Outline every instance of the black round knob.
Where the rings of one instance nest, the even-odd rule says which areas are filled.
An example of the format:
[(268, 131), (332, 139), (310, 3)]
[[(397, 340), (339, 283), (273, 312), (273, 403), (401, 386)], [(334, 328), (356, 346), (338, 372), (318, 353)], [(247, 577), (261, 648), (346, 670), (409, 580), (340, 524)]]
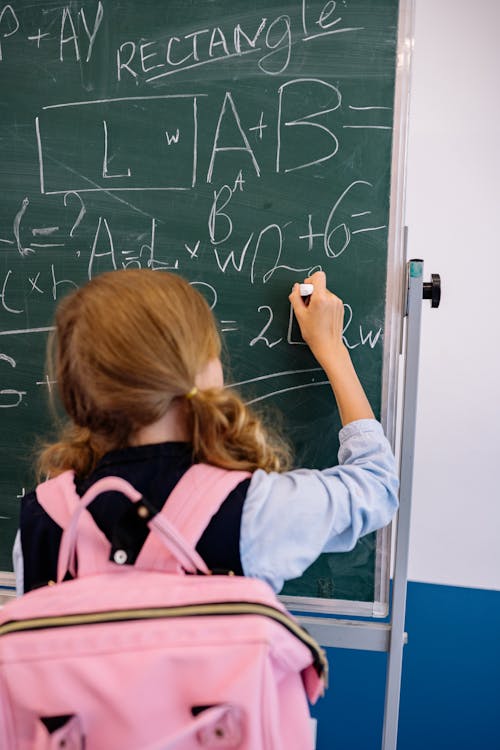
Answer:
[(431, 299), (431, 308), (436, 308), (439, 306), (441, 297), (441, 280), (439, 274), (431, 274), (431, 282), (425, 282), (423, 285), (423, 299)]

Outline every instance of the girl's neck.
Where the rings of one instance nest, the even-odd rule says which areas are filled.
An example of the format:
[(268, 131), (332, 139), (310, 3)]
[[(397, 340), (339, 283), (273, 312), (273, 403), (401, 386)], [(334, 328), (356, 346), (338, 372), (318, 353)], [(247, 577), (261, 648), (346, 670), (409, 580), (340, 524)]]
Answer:
[(165, 415), (156, 422), (139, 429), (132, 437), (130, 441), (130, 446), (135, 446), (168, 442), (189, 442), (190, 436), (187, 427), (187, 423), (185, 411), (185, 403), (180, 400), (175, 400), (167, 411)]

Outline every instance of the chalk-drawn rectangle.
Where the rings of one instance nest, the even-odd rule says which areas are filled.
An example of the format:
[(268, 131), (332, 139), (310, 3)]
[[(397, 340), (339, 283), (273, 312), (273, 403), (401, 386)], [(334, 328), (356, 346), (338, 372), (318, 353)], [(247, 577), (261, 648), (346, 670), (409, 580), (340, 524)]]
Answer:
[[(41, 194), (59, 194), (69, 192), (188, 190), (196, 185), (197, 149), (197, 94), (186, 94), (145, 97), (132, 97), (91, 101), (71, 102), (44, 107), (35, 122), (39, 158), (40, 188)], [(159, 167), (153, 179), (147, 167), (152, 161)]]

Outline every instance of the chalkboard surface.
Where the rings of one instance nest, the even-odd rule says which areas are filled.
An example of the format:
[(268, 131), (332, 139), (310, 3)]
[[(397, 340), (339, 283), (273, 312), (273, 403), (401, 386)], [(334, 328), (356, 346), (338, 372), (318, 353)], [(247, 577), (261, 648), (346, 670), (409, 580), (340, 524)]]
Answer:
[[(238, 383), (246, 399), (260, 407), (277, 409), (296, 448), (297, 464), (321, 468), (336, 462), (339, 420), (325, 376), (291, 324), (288, 296), (291, 285), (315, 269), (325, 269), (330, 286), (346, 301), (345, 338), (377, 416), (381, 406), (398, 0), (291, 1), (278, 3), (255, 0), (86, 2), (18, 1), (0, 4), (0, 569), (11, 570), (10, 550), (17, 525), (19, 497), (33, 485), (32, 454), (34, 440), (50, 432), (47, 392), (55, 386), (47, 377), (43, 353), (57, 303), (68, 291), (104, 270), (138, 267), (175, 271), (185, 276), (206, 296), (220, 323), (230, 356), (230, 382)], [(374, 600), (376, 535), (362, 540), (351, 554), (325, 555), (299, 580), (287, 584), (290, 595), (365, 601)]]

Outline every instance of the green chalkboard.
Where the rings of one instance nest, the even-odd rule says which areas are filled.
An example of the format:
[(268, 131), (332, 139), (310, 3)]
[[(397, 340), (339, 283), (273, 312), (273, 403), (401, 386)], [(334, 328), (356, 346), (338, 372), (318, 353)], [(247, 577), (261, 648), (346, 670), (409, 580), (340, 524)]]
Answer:
[[(19, 498), (33, 483), (31, 455), (34, 441), (50, 431), (47, 391), (54, 387), (45, 371), (44, 350), (56, 305), (67, 292), (102, 271), (125, 267), (148, 267), (181, 273), (200, 289), (214, 308), (230, 354), (230, 382), (238, 383), (247, 401), (278, 411), (296, 448), (297, 464), (321, 468), (336, 462), (338, 417), (327, 380), (290, 322), (289, 288), (313, 269), (324, 268), (332, 287), (346, 303), (345, 337), (376, 413), (380, 416), (383, 370), (398, 14), (398, 0), (289, 0), (280, 3), (242, 0), (151, 0), (44, 2), (20, 0), (0, 2), (0, 569), (11, 570), (10, 550), (17, 524)], [(287, 585), (288, 595), (371, 602), (375, 594), (377, 537), (365, 538), (351, 554), (323, 556), (301, 579)]]

